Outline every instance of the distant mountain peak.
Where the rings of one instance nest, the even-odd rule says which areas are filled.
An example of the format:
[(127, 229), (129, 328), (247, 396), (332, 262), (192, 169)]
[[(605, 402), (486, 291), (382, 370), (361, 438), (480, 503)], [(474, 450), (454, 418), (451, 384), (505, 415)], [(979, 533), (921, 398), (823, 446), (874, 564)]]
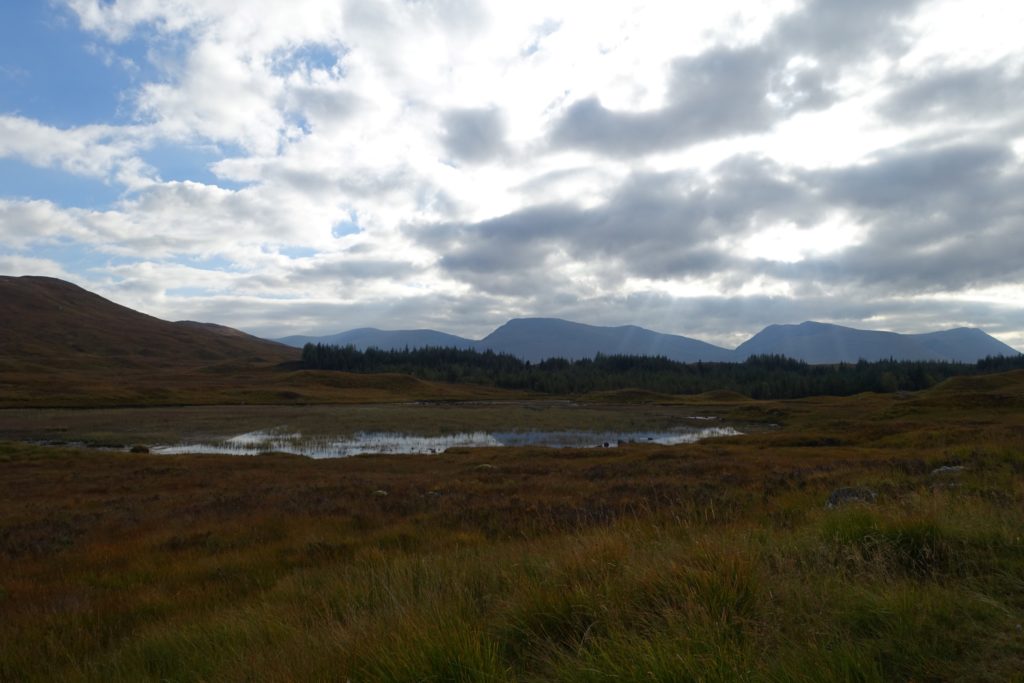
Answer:
[(770, 354), (784, 355), (811, 363), (855, 362), (861, 359), (947, 360), (972, 362), (989, 355), (1016, 355), (1017, 351), (976, 328), (963, 328), (913, 335), (884, 331), (862, 330), (830, 323), (809, 320), (796, 324), (771, 324), (732, 351), (699, 340), (677, 335), (660, 333), (634, 325), (600, 326), (551, 317), (517, 317), (507, 321), (481, 340), (472, 340), (431, 330), (384, 331), (373, 328), (362, 328), (326, 337), (296, 337), (279, 340), (299, 347), (307, 341), (396, 349), (428, 346), (451, 346), (508, 353), (532, 362), (554, 357), (574, 359), (595, 357), (596, 353), (659, 356), (685, 362), (742, 361), (752, 355)]
[(751, 355), (772, 354), (784, 355), (813, 363), (856, 362), (861, 359), (872, 361), (888, 359), (974, 362), (987, 356), (1016, 355), (1017, 351), (976, 328), (960, 328), (920, 334), (903, 334), (887, 331), (865, 330), (814, 321), (806, 321), (798, 325), (770, 325), (739, 346), (736, 350), (739, 361)]

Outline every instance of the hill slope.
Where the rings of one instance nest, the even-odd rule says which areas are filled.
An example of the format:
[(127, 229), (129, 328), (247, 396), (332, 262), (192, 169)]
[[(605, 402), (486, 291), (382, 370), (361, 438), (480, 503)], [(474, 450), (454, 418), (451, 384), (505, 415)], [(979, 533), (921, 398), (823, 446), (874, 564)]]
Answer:
[(990, 355), (1017, 355), (1017, 351), (977, 329), (963, 328), (924, 334), (907, 334), (857, 329), (810, 321), (795, 325), (770, 325), (736, 349), (737, 361), (758, 354), (779, 354), (813, 363), (856, 362), (861, 359), (873, 361), (891, 358), (898, 360), (943, 360), (973, 362)]
[(70, 283), (53, 278), (0, 276), (0, 360), (7, 365), (29, 365), (60, 368), (87, 369), (93, 367), (149, 368), (198, 367), (227, 362), (279, 363), (296, 359), (297, 355), (291, 348), (218, 325), (188, 321), (172, 323), (124, 307)]

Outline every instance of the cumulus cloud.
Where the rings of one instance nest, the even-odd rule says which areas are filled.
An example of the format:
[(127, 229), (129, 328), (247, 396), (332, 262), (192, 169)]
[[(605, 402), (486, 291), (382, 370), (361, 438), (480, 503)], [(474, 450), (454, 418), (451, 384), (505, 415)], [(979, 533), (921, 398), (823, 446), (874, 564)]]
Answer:
[(1008, 118), (1020, 119), (1024, 101), (1024, 67), (1002, 62), (982, 66), (947, 69), (936, 69), (924, 76), (913, 77), (903, 76), (894, 83), (894, 90), (880, 105), (881, 113), (892, 120), (900, 122), (922, 122), (949, 119), (971, 122), (988, 121), (1003, 121)]
[(757, 45), (740, 47), (718, 46), (691, 57), (680, 58), (673, 63), (669, 79), (667, 103), (663, 108), (637, 111), (616, 111), (606, 108), (595, 95), (574, 102), (554, 125), (551, 142), (557, 147), (575, 147), (609, 155), (627, 156), (659, 152), (704, 141), (765, 131), (800, 111), (826, 108), (837, 100), (836, 82), (846, 69), (879, 52), (898, 54), (909, 46), (908, 38), (898, 30), (897, 22), (920, 4), (917, 0), (885, 1), (852, 4), (841, 0), (813, 0), (780, 20)]
[(717, 48), (692, 58), (683, 58), (673, 64), (670, 82), (668, 107), (652, 111), (617, 112), (606, 109), (596, 97), (588, 97), (573, 104), (556, 124), (552, 133), (553, 145), (563, 147), (578, 147), (612, 155), (631, 155), (662, 151), (706, 140), (761, 131), (800, 110), (827, 106), (833, 100), (815, 67), (783, 66), (781, 56), (759, 47), (737, 49)]
[(57, 271), (43, 249), (69, 243), (100, 258), (74, 275), (125, 303), (170, 317), (211, 319), (267, 334), (336, 331), (354, 326), (431, 327), (480, 336), (513, 315), (555, 315), (596, 323), (634, 323), (728, 343), (768, 323), (818, 319), (915, 331), (954, 323), (983, 325), (1024, 342), (1021, 201), (1024, 120), (1020, 117), (1024, 54), (1009, 26), (1024, 18), (1024, 8), (910, 0), (655, 3), (639, 0), (600, 5), (566, 2), (259, 0), (65, 0), (92, 43), (114, 63), (132, 42), (148, 43), (150, 66), (123, 96), (124, 121), (69, 128), (17, 114), (0, 113), (0, 157), (105, 182), (120, 192), (108, 205), (84, 209), (58, 201), (0, 195), (0, 238), (7, 250), (0, 268)]
[(138, 126), (119, 127), (104, 125), (94, 125), (68, 129), (56, 128), (22, 116), (0, 115), (0, 157), (14, 158), (39, 167), (57, 168), (72, 174), (104, 180), (114, 180), (127, 187), (140, 187), (150, 183), (153, 170), (140, 163), (136, 154), (147, 145), (153, 134), (144, 127)]
[(504, 123), (500, 112), (494, 109), (457, 109), (445, 112), (442, 117), (445, 132), (442, 140), (445, 150), (455, 159), (471, 163), (492, 160), (501, 154), (505, 147), (504, 135), (505, 131)]

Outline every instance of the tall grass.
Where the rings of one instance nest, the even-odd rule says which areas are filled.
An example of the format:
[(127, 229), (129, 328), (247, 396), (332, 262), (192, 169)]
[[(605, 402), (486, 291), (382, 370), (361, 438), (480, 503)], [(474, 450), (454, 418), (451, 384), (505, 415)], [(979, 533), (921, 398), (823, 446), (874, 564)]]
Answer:
[[(781, 404), (783, 431), (689, 446), (627, 447), (606, 451), (483, 450), (425, 458), (364, 458), (326, 462), (274, 457), (244, 459), (102, 454), (11, 445), (0, 447), (0, 646), (0, 681), (145, 681), (242, 680), (305, 681), (762, 681), (1021, 680), (1024, 667), (1024, 455), (1021, 416), (924, 405), (909, 410), (896, 399)], [(869, 486), (878, 492), (877, 502), (825, 509), (825, 497), (836, 486)], [(919, 433), (942, 429), (943, 445), (920, 446)], [(953, 462), (965, 469), (933, 474), (935, 467)], [(897, 424), (906, 445), (893, 445)]]

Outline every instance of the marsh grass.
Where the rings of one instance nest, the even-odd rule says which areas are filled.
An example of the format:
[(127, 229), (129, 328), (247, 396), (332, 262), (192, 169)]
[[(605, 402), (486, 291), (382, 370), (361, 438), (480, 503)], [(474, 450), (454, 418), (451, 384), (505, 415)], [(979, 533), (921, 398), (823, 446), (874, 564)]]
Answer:
[(577, 431), (606, 432), (666, 431), (682, 427), (698, 428), (719, 426), (720, 422), (707, 423), (688, 419), (701, 411), (687, 404), (609, 406), (596, 402), (502, 400), (465, 403), (390, 403), (351, 405), (251, 405), (185, 406), (134, 408), (18, 409), (0, 410), (0, 439), (76, 442), (91, 446), (124, 446), (130, 444), (164, 444), (216, 442), (247, 432), (272, 431), (286, 434), (297, 433), (311, 440), (345, 437), (368, 432), (401, 432), (425, 436), (441, 436), (469, 432), (535, 431), (540, 432)]
[[(291, 457), (159, 456), (2, 444), (0, 453), (0, 680), (169, 681), (213, 680), (352, 681), (762, 681), (1020, 680), (1024, 666), (1024, 433), (1021, 414), (963, 407), (963, 399), (940, 392), (912, 398), (875, 397), (739, 406), (749, 414), (773, 412), (781, 430), (681, 446), (631, 446), (604, 452), (533, 448), (468, 450), (433, 457), (383, 457), (320, 461)], [(878, 491), (877, 503), (824, 508), (828, 493), (838, 486), (866, 486)], [(965, 469), (933, 475), (935, 468), (952, 463)]]

